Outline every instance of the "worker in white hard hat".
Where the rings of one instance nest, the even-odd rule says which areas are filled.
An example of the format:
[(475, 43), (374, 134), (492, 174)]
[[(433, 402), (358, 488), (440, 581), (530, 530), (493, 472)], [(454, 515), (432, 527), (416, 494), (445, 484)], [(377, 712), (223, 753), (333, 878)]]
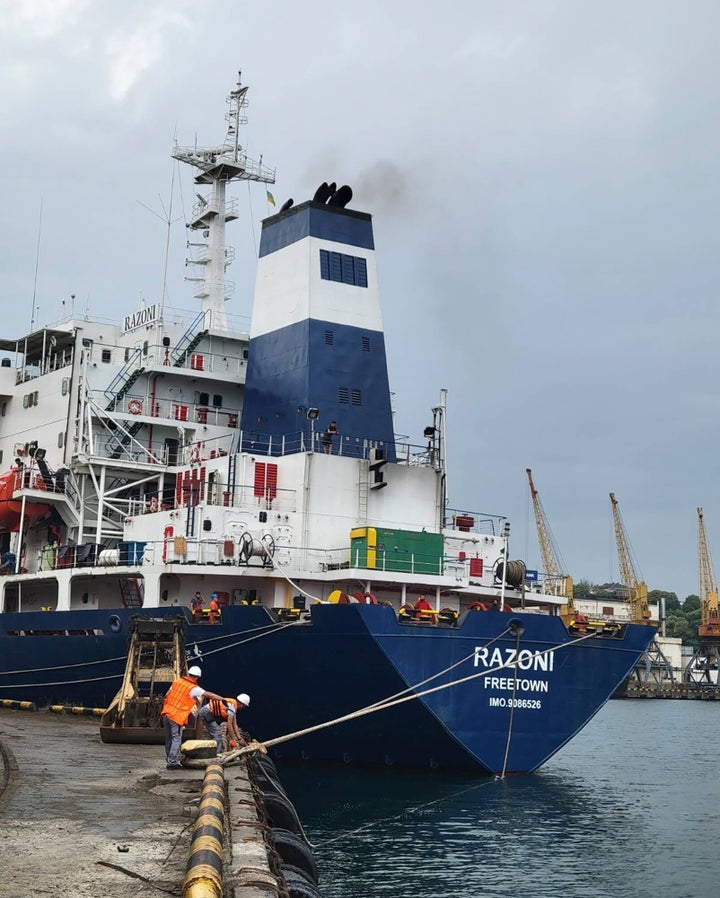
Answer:
[[(216, 742), (218, 753), (225, 749), (232, 748), (247, 744), (238, 727), (236, 718), (238, 712), (249, 705), (250, 700), (248, 695), (244, 693), (234, 698), (212, 699), (198, 711), (198, 721), (202, 723), (210, 736)], [(226, 727), (227, 745), (224, 744), (223, 723)]]
[(199, 686), (199, 680), (202, 675), (201, 669), (197, 666), (191, 666), (185, 675), (173, 681), (165, 696), (161, 713), (165, 734), (166, 761), (167, 769), (180, 769), (179, 752), (182, 741), (183, 730), (198, 702), (204, 698), (222, 700), (222, 697), (206, 690)]

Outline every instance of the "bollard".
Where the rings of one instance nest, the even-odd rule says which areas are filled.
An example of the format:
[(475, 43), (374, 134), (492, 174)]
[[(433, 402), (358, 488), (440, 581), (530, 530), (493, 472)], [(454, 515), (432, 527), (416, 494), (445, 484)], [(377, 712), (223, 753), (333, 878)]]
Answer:
[(25, 701), (6, 699), (0, 699), (0, 707), (8, 708), (18, 710), (23, 710), (36, 711), (37, 707), (35, 703), (31, 701)]
[(223, 874), (225, 819), (225, 784), (223, 766), (215, 760), (207, 766), (203, 781), (202, 793), (197, 816), (194, 824), (186, 874), (183, 883), (182, 898), (223, 898)]

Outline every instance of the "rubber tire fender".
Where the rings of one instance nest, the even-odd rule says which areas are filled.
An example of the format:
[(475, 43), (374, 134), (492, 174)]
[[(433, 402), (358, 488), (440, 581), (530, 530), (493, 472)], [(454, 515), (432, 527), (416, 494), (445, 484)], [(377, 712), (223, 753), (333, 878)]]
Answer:
[(268, 755), (260, 754), (253, 759), (256, 766), (270, 775), (275, 780), (279, 780), (277, 768), (272, 758), (271, 759)]
[(271, 828), (280, 828), (299, 835), (302, 829), (296, 810), (290, 800), (284, 795), (274, 792), (263, 792), (261, 799), (266, 817)]
[(316, 884), (318, 880), (318, 872), (316, 863), (311, 850), (306, 841), (295, 833), (279, 828), (272, 828), (271, 831), (277, 853), (283, 862), (298, 867), (307, 873)]
[(288, 799), (287, 792), (279, 781), (268, 775), (263, 772), (257, 773), (253, 773), (253, 781), (260, 791), (264, 793), (276, 793)]
[(290, 898), (323, 898), (317, 886), (304, 870), (293, 865), (282, 863), (279, 868), (287, 889)]

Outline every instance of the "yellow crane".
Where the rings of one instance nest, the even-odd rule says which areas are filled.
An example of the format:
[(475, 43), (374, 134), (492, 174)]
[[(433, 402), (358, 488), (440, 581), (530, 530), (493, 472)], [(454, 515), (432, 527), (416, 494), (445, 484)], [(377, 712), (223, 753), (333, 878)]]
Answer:
[(718, 592), (707, 542), (702, 508), (698, 507), (699, 589), (701, 619), (698, 627), (699, 645), (685, 669), (684, 678), (686, 682), (715, 686), (720, 686), (720, 613), (718, 607)]
[(531, 468), (526, 468), (528, 478), (544, 571), (544, 590), (551, 594), (565, 598), (566, 604), (561, 606), (560, 613), (562, 617), (572, 619), (574, 615), (573, 581), (571, 576), (564, 572), (564, 564), (561, 564), (560, 556), (548, 523), (536, 488), (533, 481)]
[(699, 595), (701, 606), (701, 622), (698, 629), (699, 638), (713, 638), (717, 639), (720, 635), (720, 614), (718, 602), (718, 593), (711, 559), (707, 543), (702, 507), (697, 507), (698, 521), (699, 571)]
[(631, 621), (638, 623), (650, 623), (650, 615), (648, 599), (648, 591), (646, 583), (640, 580), (634, 566), (615, 494), (611, 491), (610, 495), (619, 563), (622, 579), (628, 593), (627, 598)]

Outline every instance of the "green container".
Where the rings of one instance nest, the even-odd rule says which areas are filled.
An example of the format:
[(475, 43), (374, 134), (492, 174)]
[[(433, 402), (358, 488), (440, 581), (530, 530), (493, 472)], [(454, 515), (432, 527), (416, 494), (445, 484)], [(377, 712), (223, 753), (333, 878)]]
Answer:
[(371, 569), (410, 573), (439, 574), (443, 572), (443, 538), (441, 534), (425, 532), (379, 528), (358, 528), (351, 531), (351, 567), (362, 567)]

